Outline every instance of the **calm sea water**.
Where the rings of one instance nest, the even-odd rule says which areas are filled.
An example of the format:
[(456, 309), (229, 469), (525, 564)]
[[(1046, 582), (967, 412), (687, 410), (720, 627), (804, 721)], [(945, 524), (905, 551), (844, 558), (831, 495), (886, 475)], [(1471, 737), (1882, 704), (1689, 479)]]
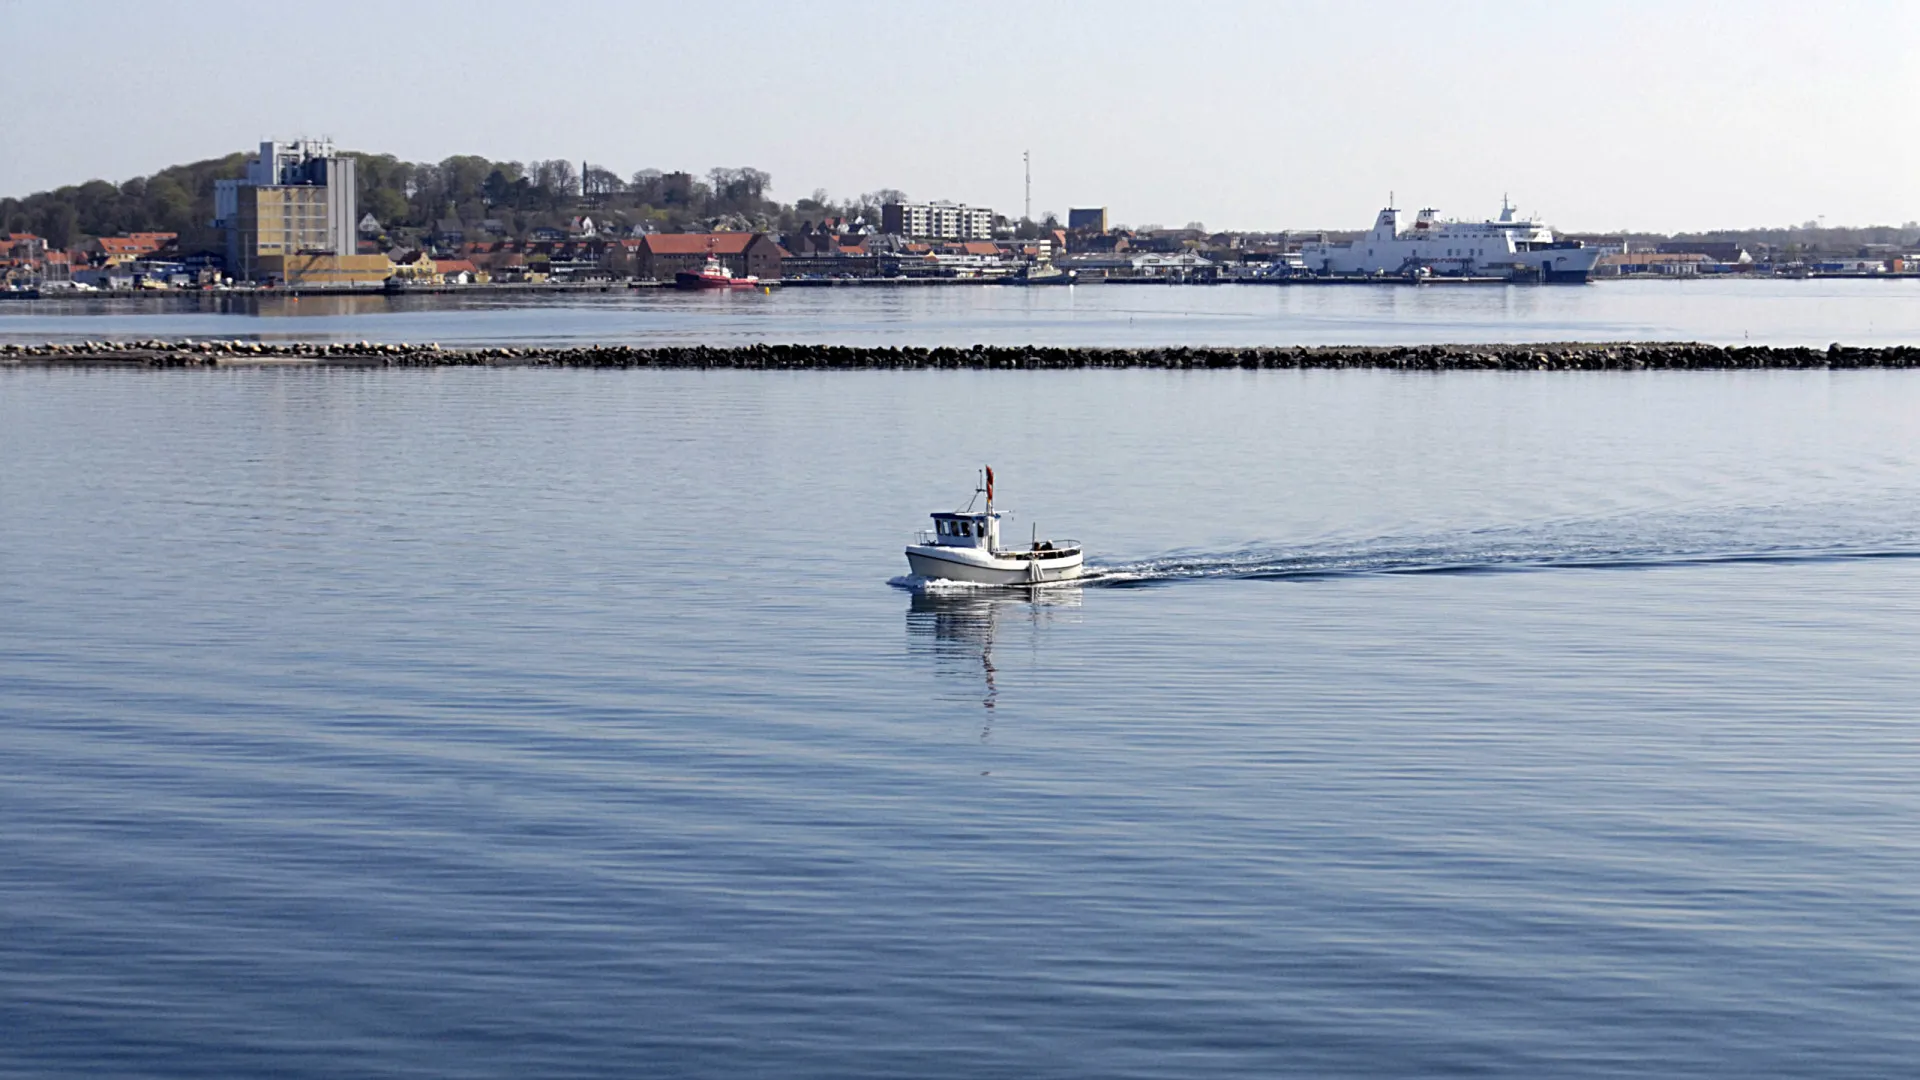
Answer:
[(560, 296), (378, 296), (271, 299), (181, 297), (144, 300), (79, 300), (0, 303), (0, 343), (165, 337), (441, 343), (447, 345), (625, 343), (828, 343), (874, 345), (1034, 344), (1096, 346), (1360, 344), (1618, 340), (1809, 345), (1909, 344), (1920, 339), (1920, 279), (1704, 280), (1689, 281), (1612, 281), (1583, 286), (1158, 286), (1088, 285), (1071, 287), (794, 288), (763, 293), (693, 295), (621, 289)]
[[(1904, 1076), (1920, 1055), (1920, 380), (1895, 372), (1409, 376), (1384, 373), (835, 373), (255, 370), (156, 372), (0, 370), (0, 1074), (12, 1076)], [(1036, 596), (900, 588), (901, 545), (929, 511), (965, 502), (978, 462), (994, 463), (1015, 530), (1083, 538), (1102, 571), (1093, 584)]]

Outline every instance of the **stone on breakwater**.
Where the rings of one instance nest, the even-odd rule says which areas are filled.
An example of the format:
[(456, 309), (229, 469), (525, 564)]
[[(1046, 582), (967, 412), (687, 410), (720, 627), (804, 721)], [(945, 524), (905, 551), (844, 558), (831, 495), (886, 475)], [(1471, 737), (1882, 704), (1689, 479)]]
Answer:
[(26, 358), (68, 363), (141, 362), (156, 366), (214, 363), (218, 358), (307, 358), (317, 362), (374, 363), (389, 366), (448, 366), (499, 364), (609, 368), (731, 368), (755, 370), (1152, 368), (1173, 370), (1276, 369), (1378, 369), (1434, 372), (1460, 370), (1542, 371), (1920, 368), (1920, 347), (1849, 347), (1835, 343), (1823, 351), (1806, 347), (1722, 346), (1691, 343), (1576, 343), (1497, 345), (1301, 346), (1234, 348), (1091, 348), (1051, 346), (869, 347), (759, 344), (733, 347), (604, 345), (600, 346), (446, 348), (438, 344), (361, 343), (299, 344), (185, 339), (178, 341), (51, 343), (38, 346), (7, 344), (0, 353), (11, 364)]

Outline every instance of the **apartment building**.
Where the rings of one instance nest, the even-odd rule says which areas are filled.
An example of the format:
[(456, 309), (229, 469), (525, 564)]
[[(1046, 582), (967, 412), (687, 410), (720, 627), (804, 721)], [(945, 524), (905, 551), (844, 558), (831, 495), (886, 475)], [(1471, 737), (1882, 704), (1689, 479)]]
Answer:
[(975, 240), (993, 240), (993, 214), (991, 210), (943, 201), (925, 203), (893, 203), (882, 206), (882, 232), (916, 239)]

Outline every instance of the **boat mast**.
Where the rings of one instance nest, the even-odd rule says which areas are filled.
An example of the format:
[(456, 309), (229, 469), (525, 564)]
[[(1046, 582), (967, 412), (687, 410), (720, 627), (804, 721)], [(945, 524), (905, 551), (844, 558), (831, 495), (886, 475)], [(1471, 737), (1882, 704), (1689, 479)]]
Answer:
[(985, 482), (986, 505), (985, 526), (986, 550), (991, 553), (998, 538), (993, 511), (993, 473), (990, 465), (983, 466)]

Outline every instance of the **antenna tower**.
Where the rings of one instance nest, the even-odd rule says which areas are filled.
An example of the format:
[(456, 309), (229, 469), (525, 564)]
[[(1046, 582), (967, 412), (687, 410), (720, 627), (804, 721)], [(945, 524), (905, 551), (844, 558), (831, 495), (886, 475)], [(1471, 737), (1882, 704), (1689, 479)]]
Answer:
[(1023, 151), (1023, 163), (1025, 174), (1024, 220), (1031, 221), (1031, 180), (1030, 151)]

